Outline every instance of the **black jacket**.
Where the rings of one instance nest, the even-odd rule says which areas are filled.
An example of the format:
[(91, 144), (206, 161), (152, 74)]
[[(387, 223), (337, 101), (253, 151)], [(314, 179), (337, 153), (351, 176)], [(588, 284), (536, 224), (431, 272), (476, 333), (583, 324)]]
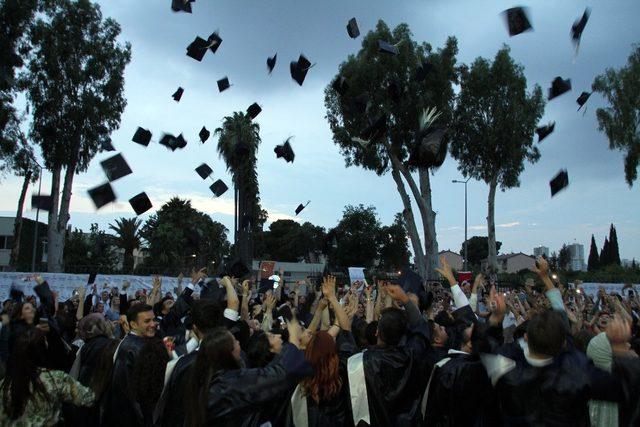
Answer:
[(196, 350), (179, 358), (175, 365), (167, 382), (164, 387), (163, 391), (155, 410), (154, 415), (154, 425), (167, 427), (178, 426), (182, 425), (185, 419), (185, 404), (186, 389), (198, 352)]

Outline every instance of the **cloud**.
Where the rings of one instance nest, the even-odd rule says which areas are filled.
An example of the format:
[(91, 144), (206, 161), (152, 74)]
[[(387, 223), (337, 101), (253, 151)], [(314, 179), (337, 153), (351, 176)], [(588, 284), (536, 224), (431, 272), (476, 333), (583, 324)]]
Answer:
[(516, 221), (514, 222), (499, 224), (498, 223), (497, 227), (504, 228), (512, 228), (520, 225), (520, 221)]

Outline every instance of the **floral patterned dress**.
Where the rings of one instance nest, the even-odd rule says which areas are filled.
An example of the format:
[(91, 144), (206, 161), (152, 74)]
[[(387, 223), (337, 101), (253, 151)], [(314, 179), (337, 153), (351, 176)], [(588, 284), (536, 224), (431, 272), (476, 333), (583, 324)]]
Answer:
[[(63, 403), (69, 403), (78, 406), (92, 406), (95, 401), (95, 396), (92, 390), (76, 381), (70, 376), (64, 372), (55, 370), (48, 370), (42, 369), (40, 373), (40, 378), (48, 394), (47, 400), (37, 394), (28, 401), (21, 417), (16, 420), (11, 420), (5, 411), (4, 407), (0, 403), (0, 426), (24, 427), (47, 426), (52, 426), (60, 422), (61, 407)], [(2, 387), (3, 381), (0, 381), (0, 388)]]

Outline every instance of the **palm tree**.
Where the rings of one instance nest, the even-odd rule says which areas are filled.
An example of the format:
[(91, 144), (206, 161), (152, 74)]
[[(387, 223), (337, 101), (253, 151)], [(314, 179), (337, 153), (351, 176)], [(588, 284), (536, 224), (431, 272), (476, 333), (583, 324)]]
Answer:
[(228, 116), (223, 119), (222, 127), (216, 129), (214, 134), (219, 136), (217, 149), (220, 156), (225, 162), (228, 170), (232, 176), (234, 187), (235, 208), (234, 233), (234, 246), (236, 254), (240, 261), (246, 264), (250, 262), (253, 255), (252, 250), (252, 230), (256, 230), (259, 222), (261, 210), (259, 203), (259, 190), (256, 166), (257, 159), (256, 155), (258, 147), (261, 141), (259, 134), (259, 125), (253, 122), (250, 117), (241, 112), (235, 112), (232, 116)]
[(136, 218), (126, 219), (128, 218), (115, 219), (115, 225), (111, 224), (108, 227), (117, 234), (113, 238), (114, 244), (118, 247), (124, 249), (123, 273), (129, 274), (133, 273), (134, 267), (134, 258), (133, 254), (134, 250), (140, 248), (141, 243), (140, 228), (142, 221)]

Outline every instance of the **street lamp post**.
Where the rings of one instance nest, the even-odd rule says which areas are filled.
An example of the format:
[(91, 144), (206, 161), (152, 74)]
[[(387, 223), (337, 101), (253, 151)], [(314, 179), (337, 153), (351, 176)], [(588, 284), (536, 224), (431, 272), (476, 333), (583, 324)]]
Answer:
[[(32, 252), (32, 260), (31, 271), (35, 273), (35, 265), (37, 249), (39, 216), (40, 204), (38, 204), (36, 213), (36, 217), (34, 231), (34, 240)], [(43, 169), (41, 165), (34, 159), (34, 161), (38, 166), (40, 170), (39, 183), (38, 196), (42, 195), (41, 194), (42, 178), (43, 173)]]
[(468, 272), (468, 257), (467, 248), (468, 244), (467, 231), (467, 184), (471, 177), (464, 181), (457, 180), (453, 180), (452, 183), (459, 183), (464, 184), (465, 192), (465, 221), (464, 254), (464, 270)]

